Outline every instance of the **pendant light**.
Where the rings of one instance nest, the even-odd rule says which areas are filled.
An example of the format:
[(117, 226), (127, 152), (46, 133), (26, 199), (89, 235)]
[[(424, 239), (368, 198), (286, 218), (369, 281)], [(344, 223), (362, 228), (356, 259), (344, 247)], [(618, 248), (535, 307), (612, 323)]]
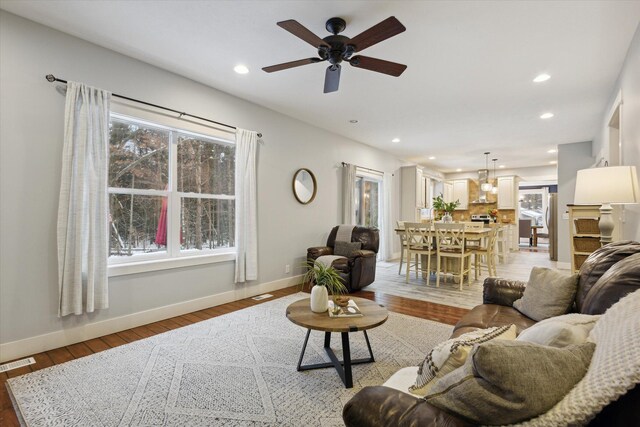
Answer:
[(488, 178), (489, 171), (488, 168), (488, 156), (491, 152), (484, 152), (486, 159), (485, 158), (486, 167), (485, 169), (487, 173), (487, 177), (484, 183), (482, 183), (480, 187), (482, 191), (487, 192), (491, 191), (493, 187)]
[(493, 168), (494, 176), (493, 181), (494, 179), (494, 185), (492, 186), (491, 193), (495, 195), (496, 194), (498, 193), (497, 179), (496, 172), (496, 161), (499, 159), (492, 159), (493, 163), (494, 163)]

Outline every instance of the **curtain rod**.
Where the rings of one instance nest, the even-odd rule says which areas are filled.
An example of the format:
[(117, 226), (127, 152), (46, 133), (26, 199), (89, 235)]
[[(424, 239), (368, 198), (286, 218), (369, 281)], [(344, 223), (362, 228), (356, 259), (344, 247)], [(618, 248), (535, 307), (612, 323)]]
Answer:
[[(113, 93), (112, 92), (112, 96), (145, 105), (179, 114), (179, 118), (185, 116), (222, 126), (236, 130), (237, 127), (205, 118), (162, 106), (144, 101), (136, 99)], [(44, 78), (51, 83), (56, 82), (67, 84), (67, 81), (62, 79), (56, 78), (53, 74), (49, 74)], [(257, 135), (260, 139), (263, 135), (259, 133)]]
[[(363, 167), (356, 165), (355, 165), (357, 168), (369, 171), (374, 172), (385, 175), (385, 172), (369, 168)], [(344, 162), (342, 162), (342, 166), (344, 167), (345, 166), (349, 164), (345, 162)], [(394, 176), (394, 174), (390, 174), (393, 176)]]

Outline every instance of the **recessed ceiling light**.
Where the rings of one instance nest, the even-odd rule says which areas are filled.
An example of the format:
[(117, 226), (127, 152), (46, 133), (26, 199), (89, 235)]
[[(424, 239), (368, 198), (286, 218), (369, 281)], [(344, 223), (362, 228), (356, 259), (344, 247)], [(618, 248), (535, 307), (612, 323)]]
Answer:
[(435, 156), (431, 156), (427, 158), (430, 160), (434, 160), (437, 158)]
[(358, 123), (358, 120), (354, 119), (348, 121), (353, 124)]
[(557, 161), (555, 160), (553, 160), (548, 163), (554, 165), (557, 164)]
[(540, 116), (541, 119), (548, 119), (554, 117), (554, 114), (550, 112), (546, 112), (548, 113), (544, 113), (541, 115)]
[(234, 67), (234, 71), (239, 74), (246, 74), (250, 71), (249, 70), (245, 65), (239, 64)]
[(551, 149), (546, 152), (551, 153), (554, 154), (552, 153), (557, 153), (557, 149)]
[(499, 165), (499, 168), (503, 169), (504, 167), (505, 169), (505, 165)]
[(456, 172), (461, 172), (462, 170), (463, 169), (460, 168), (456, 169)]
[(549, 80), (551, 76), (545, 73), (541, 73), (543, 74), (540, 74), (533, 79), (533, 82), (539, 83), (542, 82)]
[(392, 141), (394, 143), (399, 143), (400, 141), (400, 139), (398, 138), (393, 138)]

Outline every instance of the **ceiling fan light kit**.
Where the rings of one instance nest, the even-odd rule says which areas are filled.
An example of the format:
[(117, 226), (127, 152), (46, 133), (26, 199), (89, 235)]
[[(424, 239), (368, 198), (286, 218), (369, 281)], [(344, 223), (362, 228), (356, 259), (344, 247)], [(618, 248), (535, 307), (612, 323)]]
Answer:
[(317, 50), (318, 56), (265, 67), (263, 71), (270, 73), (300, 66), (326, 61), (330, 63), (325, 72), (324, 93), (336, 92), (339, 87), (341, 68), (341, 62), (349, 62), (353, 67), (360, 68), (397, 77), (401, 75), (407, 67), (406, 65), (360, 55), (352, 56), (356, 53), (407, 30), (395, 17), (392, 16), (352, 38), (339, 34), (346, 29), (346, 23), (344, 19), (337, 17), (332, 18), (327, 21), (325, 27), (332, 35), (328, 36), (323, 39), (313, 33), (301, 24), (294, 20), (279, 21), (277, 25), (304, 41), (314, 46)]

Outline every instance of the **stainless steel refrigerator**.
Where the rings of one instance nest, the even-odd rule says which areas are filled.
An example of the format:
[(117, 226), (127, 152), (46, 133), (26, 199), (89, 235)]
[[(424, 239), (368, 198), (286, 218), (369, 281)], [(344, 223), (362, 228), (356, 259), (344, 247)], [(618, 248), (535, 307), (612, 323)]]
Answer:
[(557, 237), (558, 230), (557, 207), (557, 193), (550, 193), (548, 196), (547, 210), (545, 218), (549, 237), (549, 255), (551, 260), (557, 261), (558, 257), (557, 253), (558, 249), (558, 235)]

